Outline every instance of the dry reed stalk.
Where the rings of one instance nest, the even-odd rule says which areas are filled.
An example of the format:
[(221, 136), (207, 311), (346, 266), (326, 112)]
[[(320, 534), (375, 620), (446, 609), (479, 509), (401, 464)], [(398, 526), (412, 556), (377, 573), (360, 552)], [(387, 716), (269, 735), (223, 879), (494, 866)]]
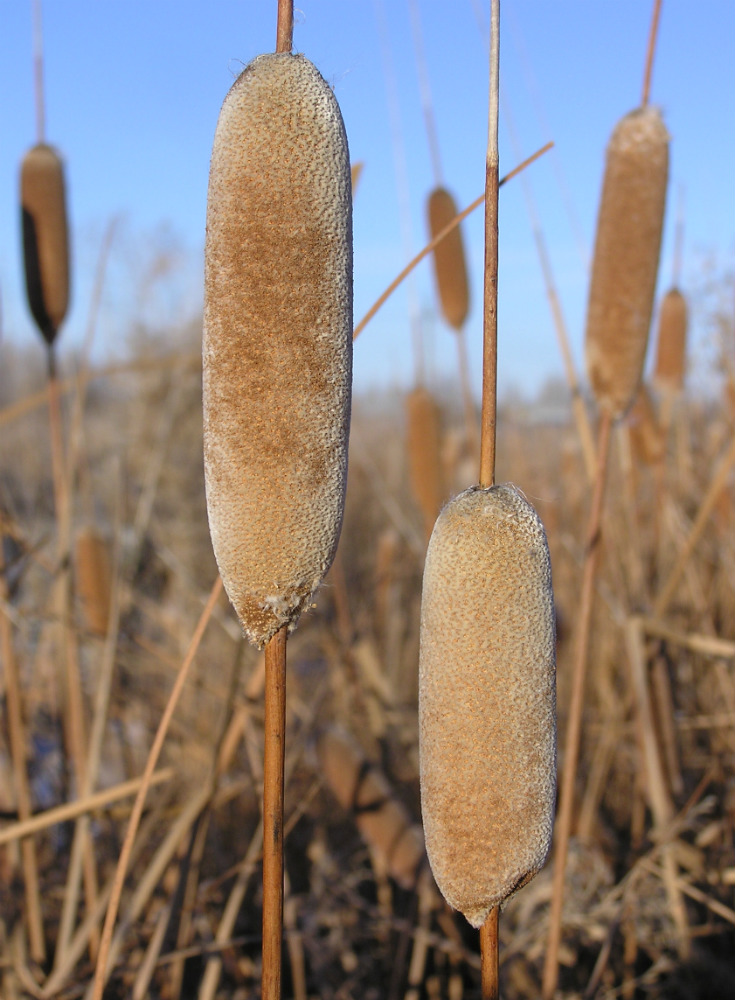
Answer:
[(641, 383), (634, 402), (627, 416), (627, 426), (630, 437), (633, 456), (639, 463), (650, 466), (658, 465), (663, 459), (665, 452), (665, 441), (652, 396), (645, 383)]
[(650, 107), (640, 107), (621, 119), (614, 130), (607, 148), (605, 174), (600, 204), (587, 314), (586, 347), (588, 374), (599, 406), (614, 418), (622, 416), (632, 403), (640, 381), (647, 346), (657, 274), (667, 186), (669, 137), (658, 110)]
[(85, 527), (77, 534), (75, 550), (76, 587), (86, 628), (92, 634), (98, 637), (106, 636), (109, 623), (112, 581), (107, 543), (93, 527)]
[(441, 459), (441, 414), (438, 404), (430, 392), (422, 386), (417, 386), (406, 397), (407, 423), (407, 449), (410, 481), (414, 497), (423, 516), (425, 533), (428, 540), (444, 498)]
[(59, 328), (66, 315), (69, 299), (69, 248), (63, 163), (56, 150), (44, 143), (40, 143), (28, 151), (22, 162), (20, 184), (23, 243), (27, 297), (32, 315), (48, 346), (53, 344)]
[(370, 763), (354, 739), (338, 727), (333, 726), (320, 734), (316, 748), (321, 772), (327, 784), (342, 808), (351, 814), (366, 843), (379, 859), (383, 860), (387, 873), (406, 890), (415, 887), (420, 868), (425, 858), (423, 836), (420, 827), (414, 823), (404, 805), (398, 800), (385, 777), (376, 766)]
[(494, 908), (532, 878), (544, 863), (550, 845), (556, 786), (555, 665), (554, 615), (549, 554), (543, 527), (532, 507), (513, 486), (468, 489), (448, 504), (439, 517), (428, 549), (424, 574), (421, 627), (419, 726), (422, 811), (427, 851), (435, 879), (446, 900), (478, 928)]

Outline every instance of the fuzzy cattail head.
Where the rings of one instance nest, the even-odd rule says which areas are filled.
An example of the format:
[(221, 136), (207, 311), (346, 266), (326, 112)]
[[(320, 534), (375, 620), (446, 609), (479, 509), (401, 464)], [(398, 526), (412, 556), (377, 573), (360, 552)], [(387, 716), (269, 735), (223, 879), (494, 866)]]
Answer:
[(534, 509), (513, 486), (468, 489), (449, 502), (439, 516), (427, 552), (423, 584), (419, 678), (419, 719), (421, 798), (427, 852), (437, 885), (450, 905), (461, 911), (473, 926), (481, 926), (490, 910), (527, 882), (542, 867), (550, 847), (556, 786), (555, 663), (555, 624), (549, 553), (544, 530)]
[(42, 143), (31, 148), (23, 159), (21, 167), (21, 209), (26, 288), (30, 310), (38, 327), (48, 344), (52, 344), (67, 311), (69, 299), (69, 258), (68, 231), (63, 163), (57, 152), (50, 146)]
[(443, 500), (441, 452), (441, 418), (438, 404), (426, 388), (418, 386), (409, 393), (406, 400), (407, 416), (407, 444), (410, 479), (413, 495), (423, 515), (427, 538), (430, 534)]
[(688, 314), (686, 299), (679, 289), (674, 287), (665, 294), (659, 312), (659, 320), (654, 377), (656, 384), (665, 391), (679, 392), (683, 389), (686, 359), (686, 342)]
[(352, 243), (350, 164), (343, 121), (333, 92), (310, 61), (301, 55), (279, 54), (256, 57), (236, 80), (225, 99), (217, 126), (210, 168), (205, 254), (204, 367), (204, 455), (208, 513), (214, 550), (225, 587), (249, 639), (260, 646), (283, 625), (294, 624), (332, 562), (341, 527), (346, 481), (352, 359)]
[(106, 541), (93, 528), (85, 528), (79, 532), (76, 540), (75, 553), (76, 586), (86, 627), (94, 635), (103, 636), (107, 633), (110, 610), (111, 594), (111, 571)]
[[(460, 226), (456, 226), (434, 249), (433, 256), (435, 277), (442, 313), (447, 323), (456, 330), (460, 330), (464, 325), (469, 309), (469, 290), (463, 243)], [(428, 202), (428, 214), (430, 231), (432, 239), (455, 218), (458, 212), (454, 199), (449, 191), (439, 186), (431, 192)]]
[(607, 149), (605, 173), (598, 217), (596, 239), (587, 313), (586, 352), (588, 375), (599, 406), (616, 419), (624, 414), (633, 401), (643, 370), (654, 299), (667, 187), (669, 136), (657, 109), (647, 106), (635, 110), (622, 118), (614, 130)]
[(414, 888), (419, 869), (425, 858), (422, 829), (413, 822), (406, 808), (395, 795), (382, 772), (368, 762), (354, 739), (341, 729), (333, 727), (320, 734), (317, 750), (322, 776), (342, 807), (353, 814), (357, 826), (368, 845), (382, 857), (391, 876), (406, 889)]

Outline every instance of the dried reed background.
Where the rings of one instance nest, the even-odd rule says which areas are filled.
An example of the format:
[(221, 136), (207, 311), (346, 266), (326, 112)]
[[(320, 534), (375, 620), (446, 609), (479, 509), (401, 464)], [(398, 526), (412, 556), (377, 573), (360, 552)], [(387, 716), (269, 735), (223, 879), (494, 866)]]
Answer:
[[(669, 602), (654, 622), (652, 609), (684, 545), (723, 455), (732, 454), (733, 416), (726, 399), (703, 402), (685, 395), (677, 401), (661, 476), (622, 428), (613, 452), (606, 530), (593, 633), (574, 837), (568, 865), (560, 986), (567, 997), (725, 997), (733, 991), (735, 780), (735, 540), (731, 470)], [(416, 701), (419, 596), (425, 542), (422, 511), (412, 496), (400, 398), (355, 400), (347, 507), (337, 563), (291, 641), (287, 776), (285, 997), (479, 997), (479, 955), (467, 922), (445, 909), (423, 868), (413, 882), (394, 843), (361, 818), (385, 808), (375, 787), (402, 807), (385, 811), (413, 858), (419, 821)], [(76, 452), (74, 535), (78, 538), (73, 610), (89, 731), (105, 662), (113, 667), (97, 788), (112, 790), (139, 775), (177, 670), (216, 572), (207, 530), (201, 462), (200, 374), (194, 341), (187, 352), (142, 360), (126, 372), (90, 380)], [(235, 618), (223, 598), (208, 629), (172, 724), (138, 840), (122, 905), (118, 960), (106, 997), (243, 997), (257, 995), (260, 959), (259, 796), (262, 726), (262, 662), (240, 637)], [(34, 814), (75, 801), (62, 733), (64, 686), (54, 652), (50, 607), (55, 565), (55, 528), (44, 408), (19, 408), (4, 394), (0, 451), (3, 552), (3, 663), (11, 651), (18, 666)], [(47, 960), (36, 966), (26, 949), (25, 904), (7, 723), (6, 670), (2, 671), (5, 714), (0, 732), (0, 973), (3, 997), (83, 995), (91, 976), (94, 933), (55, 956), (74, 825), (70, 819), (34, 833)], [(563, 739), (587, 492), (584, 464), (570, 410), (539, 424), (520, 407), (501, 411), (497, 478), (518, 482), (540, 512), (548, 533), (559, 622), (558, 664), (560, 732)], [(536, 996), (544, 953), (551, 870), (549, 866), (508, 905), (502, 923), (502, 992), (506, 998)], [(647, 789), (624, 642), (630, 608), (642, 641), (664, 787)], [(374, 783), (355, 789), (353, 810), (343, 789), (329, 790), (316, 748), (319, 734), (337, 725), (351, 734), (365, 758), (357, 779), (377, 771)], [(99, 898), (105, 898), (135, 790), (90, 813)], [(443, 478), (453, 493), (466, 486), (455, 441), (463, 435), (458, 389), (438, 394), (442, 403)], [(662, 844), (673, 843), (692, 956), (682, 964), (661, 865)], [(659, 795), (670, 799), (673, 818), (662, 840), (653, 840), (650, 805)], [(8, 360), (28, 374), (21, 400), (43, 385), (31, 380), (32, 356)], [(73, 385), (64, 397), (68, 430), (74, 399)], [(220, 964), (204, 981), (207, 958)], [(113, 631), (100, 628), (105, 606)]]

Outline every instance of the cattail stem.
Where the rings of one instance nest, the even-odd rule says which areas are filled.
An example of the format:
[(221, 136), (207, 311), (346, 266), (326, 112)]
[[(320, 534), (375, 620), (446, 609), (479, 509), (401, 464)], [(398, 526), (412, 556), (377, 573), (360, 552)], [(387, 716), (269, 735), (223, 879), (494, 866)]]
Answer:
[[(354, 328), (353, 335), (354, 341), (391, 295), (422, 260), (435, 249), (438, 244), (457, 226), (485, 201), (486, 195), (485, 191), (449, 223), (414, 257), (391, 283)], [(553, 143), (549, 142), (542, 147), (512, 170), (499, 181), (498, 187), (501, 187), (542, 155), (552, 148)]]
[(495, 478), (496, 425), (497, 411), (497, 313), (498, 291), (498, 204), (499, 182), (498, 121), (499, 89), (499, 0), (493, 0), (491, 8), (489, 116), (485, 198), (485, 242), (483, 340), (483, 368), (480, 471), (479, 480), (481, 486), (488, 487), (494, 484)]
[(277, 24), (276, 53), (291, 53), (293, 44), (293, 0), (278, 0)]
[(653, 63), (661, 5), (661, 0), (654, 0), (654, 7), (648, 43), (641, 104), (643, 107), (648, 106)]
[(283, 905), (283, 827), (286, 703), (286, 655), (288, 626), (284, 624), (265, 646), (265, 709), (264, 754), (263, 845), (263, 933), (262, 956), (262, 1000), (280, 1000)]
[(417, 0), (411, 0), (409, 6), (419, 79), (421, 102), (435, 183), (439, 187), (442, 183), (442, 173), (437, 133), (425, 53), (419, 10)]
[(498, 938), (499, 920), (499, 906), (495, 906), (489, 914), (480, 930), (481, 962), (481, 978), (482, 1000), (499, 1000), (499, 942)]
[(45, 141), (45, 111), (43, 73), (43, 44), (41, 0), (34, 0), (33, 7), (33, 38), (34, 60), (34, 80), (37, 140), (41, 144)]
[(557, 814), (551, 906), (548, 939), (542, 989), (543, 1000), (552, 1000), (558, 979), (558, 956), (561, 939), (561, 922), (566, 864), (573, 812), (575, 782), (580, 742), (585, 676), (597, 569), (601, 547), (602, 519), (612, 422), (610, 411), (603, 410), (598, 436), (597, 455), (598, 464), (588, 528), (579, 616), (576, 653), (573, 670), (571, 699), (567, 721), (564, 761)]

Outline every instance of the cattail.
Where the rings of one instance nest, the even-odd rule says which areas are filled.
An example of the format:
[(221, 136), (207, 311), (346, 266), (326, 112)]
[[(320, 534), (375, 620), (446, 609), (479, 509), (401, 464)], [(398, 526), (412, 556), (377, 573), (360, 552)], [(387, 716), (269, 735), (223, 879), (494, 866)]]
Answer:
[(79, 532), (76, 540), (75, 553), (76, 587), (85, 624), (89, 632), (98, 636), (105, 636), (108, 628), (111, 594), (111, 573), (107, 547), (105, 542), (93, 528), (85, 528)]
[(588, 375), (599, 405), (614, 418), (622, 416), (632, 403), (641, 377), (646, 351), (656, 283), (667, 186), (669, 137), (658, 110), (646, 105), (626, 115), (616, 126), (607, 149), (606, 166), (600, 205), (587, 315), (586, 352)]
[(407, 448), (410, 479), (413, 495), (423, 515), (427, 539), (430, 534), (444, 498), (442, 480), (441, 447), (441, 417), (438, 404), (429, 391), (420, 385), (409, 393), (406, 400), (407, 414)]
[(30, 149), (23, 159), (21, 167), (21, 205), (24, 258), (27, 295), (31, 312), (38, 327), (48, 344), (52, 344), (67, 311), (69, 298), (69, 257), (68, 232), (63, 164), (58, 154), (51, 146), (41, 143)]
[(658, 419), (655, 406), (648, 387), (642, 383), (636, 396), (635, 401), (627, 417), (633, 453), (638, 461), (647, 465), (655, 465), (662, 460), (664, 453), (664, 438)]
[[(464, 250), (460, 227), (456, 226), (436, 247), (433, 252), (434, 268), (435, 277), (442, 313), (447, 323), (456, 330), (460, 330), (464, 325), (469, 309), (469, 292)], [(428, 202), (429, 227), (432, 239), (447, 225), (454, 219), (458, 212), (455, 202), (450, 192), (440, 186), (431, 191)]]
[(663, 391), (681, 392), (684, 382), (686, 355), (686, 342), (688, 313), (686, 299), (678, 288), (672, 287), (665, 295), (660, 306), (654, 380)]
[(556, 785), (555, 679), (555, 628), (549, 552), (543, 527), (534, 509), (512, 485), (473, 487), (454, 498), (439, 515), (428, 549), (423, 582), (419, 679), (419, 713), (421, 797), (426, 848), (436, 883), (447, 901), (478, 928), (491, 910), (531, 879), (544, 863), (551, 841)]
[(358, 745), (347, 733), (333, 726), (321, 734), (317, 744), (317, 753), (322, 774), (327, 784), (342, 807), (354, 815), (355, 822), (364, 840), (385, 862), (390, 875), (405, 889), (414, 887), (419, 869), (425, 857), (422, 828), (413, 822), (406, 808), (396, 797), (385, 777), (379, 769), (368, 762)]
[(333, 560), (341, 526), (346, 483), (352, 359), (352, 241), (350, 163), (343, 121), (333, 92), (313, 65), (302, 55), (270, 54), (256, 57), (238, 77), (225, 99), (217, 125), (210, 170), (205, 254), (204, 367), (204, 456), (208, 512), (214, 551), (227, 593), (250, 640), (261, 646), (284, 624), (294, 625)]

